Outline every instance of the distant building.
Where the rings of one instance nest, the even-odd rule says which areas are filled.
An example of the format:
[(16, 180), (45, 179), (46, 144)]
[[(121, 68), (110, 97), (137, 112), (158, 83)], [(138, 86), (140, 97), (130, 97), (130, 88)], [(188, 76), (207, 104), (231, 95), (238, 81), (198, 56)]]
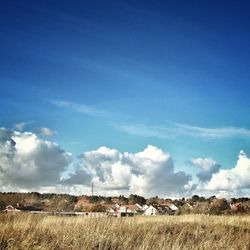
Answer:
[(108, 208), (107, 211), (109, 214), (109, 215), (117, 217), (125, 217), (125, 216), (129, 217), (144, 213), (143, 212), (142, 208), (139, 204), (127, 205), (122, 205), (116, 204), (113, 206)]
[(230, 204), (230, 209), (234, 211), (239, 211), (244, 210), (244, 208), (243, 204), (238, 202), (239, 203), (236, 203)]
[(178, 209), (179, 208), (172, 203), (167, 203), (169, 204), (163, 204), (157, 205), (159, 204), (153, 205), (145, 206), (145, 209), (143, 215), (149, 216), (162, 215), (171, 215), (175, 214), (175, 213)]
[(23, 211), (24, 212), (36, 211), (40, 211), (44, 210), (41, 208), (39, 208), (31, 206), (28, 206), (20, 205), (18, 202), (16, 207), (15, 207), (11, 205), (6, 206), (5, 210), (2, 211), (5, 212), (19, 212)]
[(158, 208), (156, 208), (152, 205), (151, 205), (147, 206), (147, 207), (144, 211), (143, 215), (148, 216), (155, 216), (159, 213), (157, 209)]
[(170, 204), (168, 205), (171, 210), (173, 211), (177, 211), (178, 209), (178, 207), (173, 204)]
[(22, 210), (17, 209), (11, 205), (7, 205), (9, 206), (6, 206), (5, 210), (3, 210), (4, 213), (11, 212), (19, 212)]

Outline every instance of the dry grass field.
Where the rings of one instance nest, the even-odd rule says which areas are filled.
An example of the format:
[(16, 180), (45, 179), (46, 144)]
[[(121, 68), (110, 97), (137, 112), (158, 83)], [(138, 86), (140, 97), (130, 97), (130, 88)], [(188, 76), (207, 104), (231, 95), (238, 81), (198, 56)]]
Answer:
[(16, 215), (0, 214), (0, 249), (86, 249), (151, 249), (186, 249), (225, 249), (250, 250), (250, 216), (216, 216), (196, 215), (174, 216), (145, 217), (125, 218), (95, 218), (73, 217), (58, 217), (22, 214)]

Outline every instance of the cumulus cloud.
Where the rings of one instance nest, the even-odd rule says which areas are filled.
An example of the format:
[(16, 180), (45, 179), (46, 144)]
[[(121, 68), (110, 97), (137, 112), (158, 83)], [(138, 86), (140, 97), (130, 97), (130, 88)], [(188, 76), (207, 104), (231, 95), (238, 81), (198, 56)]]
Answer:
[(213, 174), (219, 171), (219, 170), (221, 166), (217, 162), (210, 158), (197, 158), (195, 159), (191, 159), (188, 163), (200, 169), (199, 173), (197, 175), (200, 181), (204, 182), (210, 180)]
[[(125, 152), (126, 153), (121, 153), (115, 149), (111, 149), (107, 147), (101, 147), (96, 150), (83, 153), (80, 158), (80, 163), (82, 168), (86, 172), (90, 173), (92, 177), (92, 180), (97, 188), (104, 191), (122, 190), (127, 193), (135, 193), (147, 196), (160, 195), (164, 196), (168, 195), (177, 196), (186, 192), (185, 185), (187, 185), (190, 179), (188, 175), (183, 172), (174, 170), (174, 165), (170, 154), (154, 146), (149, 145), (142, 152), (134, 153), (136, 154)], [(73, 174), (68, 181), (70, 181), (75, 178)], [(85, 174), (81, 180), (84, 180)]]
[[(198, 194), (210, 196), (231, 194), (239, 196), (245, 195), (249, 195), (250, 185), (250, 158), (241, 150), (238, 161), (235, 167), (230, 169), (222, 169), (220, 165), (214, 160), (210, 158), (198, 158), (190, 160), (190, 164), (199, 168), (200, 170), (197, 175), (200, 182), (194, 183), (190, 176), (184, 172), (175, 170), (174, 164), (170, 154), (154, 146), (148, 145), (145, 149), (140, 152), (135, 153), (125, 152), (120, 152), (116, 149), (109, 148), (104, 146), (92, 151), (88, 151), (79, 156), (77, 160), (73, 161), (71, 154), (62, 149), (59, 145), (53, 142), (40, 139), (36, 134), (29, 132), (17, 132), (0, 127), (0, 183), (1, 191), (36, 191), (67, 192), (75, 194), (90, 193), (91, 182), (93, 182), (96, 194), (108, 195), (121, 194), (127, 195), (131, 193), (134, 193), (148, 197), (157, 195), (164, 197), (169, 197), (189, 196), (193, 194)], [(73, 169), (75, 171), (68, 172)]]
[(250, 186), (250, 158), (242, 151), (241, 151), (236, 165), (234, 168), (230, 169), (222, 169), (217, 173), (213, 174), (213, 175), (211, 179), (205, 187), (207, 190), (216, 191), (216, 190), (221, 191), (234, 192), (236, 193), (241, 190), (248, 190), (248, 194), (249, 194)]
[(1, 128), (0, 131), (0, 186), (5, 190), (15, 190), (26, 189), (30, 190), (32, 189), (37, 191), (41, 187), (55, 185), (59, 183), (61, 174), (67, 167), (72, 159), (72, 155), (62, 150), (58, 144), (48, 141), (40, 140), (34, 133), (26, 132), (23, 133), (19, 132), (11, 131)]
[(41, 135), (49, 137), (55, 135), (56, 133), (56, 132), (46, 127), (43, 127), (39, 129), (39, 131)]
[(62, 184), (70, 186), (71, 185), (80, 185), (89, 186), (91, 183), (92, 178), (91, 174), (86, 171), (86, 169), (82, 169), (78, 166), (76, 170), (72, 173), (69, 174), (68, 178), (63, 178), (62, 180)]

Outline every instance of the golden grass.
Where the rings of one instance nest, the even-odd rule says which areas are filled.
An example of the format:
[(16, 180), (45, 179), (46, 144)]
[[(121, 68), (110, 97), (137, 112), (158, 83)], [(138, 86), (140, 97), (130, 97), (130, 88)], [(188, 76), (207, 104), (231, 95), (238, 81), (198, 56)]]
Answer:
[(127, 218), (97, 218), (75, 217), (58, 217), (22, 214), (11, 215), (3, 213), (0, 217), (0, 249), (42, 249), (46, 250), (55, 249), (127, 249), (183, 249), (187, 250), (192, 249), (231, 249), (250, 250), (250, 216), (218, 216), (196, 215), (174, 216), (143, 217)]

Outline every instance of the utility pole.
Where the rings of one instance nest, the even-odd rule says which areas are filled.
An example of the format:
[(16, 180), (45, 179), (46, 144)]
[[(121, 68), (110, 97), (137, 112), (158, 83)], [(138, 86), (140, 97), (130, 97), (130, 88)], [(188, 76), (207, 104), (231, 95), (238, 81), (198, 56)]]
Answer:
[(91, 190), (92, 196), (93, 198), (94, 190), (94, 183), (92, 181), (91, 186)]

